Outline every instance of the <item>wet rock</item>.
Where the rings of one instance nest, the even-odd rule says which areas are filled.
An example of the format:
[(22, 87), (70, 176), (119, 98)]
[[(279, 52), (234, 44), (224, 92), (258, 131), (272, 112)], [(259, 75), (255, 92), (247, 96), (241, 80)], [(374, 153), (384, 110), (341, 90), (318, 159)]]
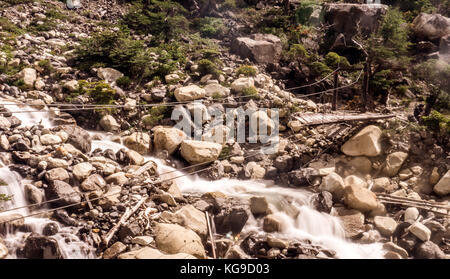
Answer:
[(59, 230), (59, 225), (55, 222), (51, 222), (47, 224), (46, 224), (44, 228), (43, 229), (42, 234), (46, 236), (51, 236), (57, 234)]
[(426, 241), (426, 242), (418, 244), (414, 250), (414, 254), (415, 258), (420, 259), (444, 259), (447, 257), (446, 256), (443, 251), (439, 248), (440, 247), (431, 241)]
[(250, 209), (253, 215), (260, 215), (268, 213), (269, 209), (269, 205), (265, 197), (263, 196), (259, 196), (261, 197), (251, 197), (250, 200)]
[(187, 161), (192, 164), (196, 164), (215, 161), (219, 156), (222, 149), (222, 145), (216, 143), (199, 141), (191, 140), (185, 140), (181, 142), (181, 147), (180, 149), (182, 157)]
[(8, 253), (8, 249), (4, 244), (0, 242), (0, 259), (5, 259), (8, 255), (9, 251)]
[(450, 194), (450, 171), (449, 169), (446, 173), (438, 182), (434, 187), (433, 189), (435, 193), (442, 196)]
[(129, 148), (143, 155), (145, 155), (149, 153), (152, 149), (151, 141), (150, 136), (146, 133), (140, 133), (136, 132), (124, 138), (124, 145)]
[(282, 50), (282, 44), (280, 38), (274, 35), (268, 34), (254, 34), (249, 37), (239, 37), (235, 39), (231, 46), (231, 52), (238, 54), (242, 58), (247, 58), (257, 63), (277, 63), (280, 58)]
[(317, 195), (313, 202), (314, 206), (318, 211), (323, 212), (330, 213), (333, 205), (332, 195), (331, 193), (326, 191), (323, 191), (318, 194)]
[(279, 239), (272, 236), (268, 236), (267, 241), (268, 245), (273, 248), (284, 249), (288, 248), (289, 244), (289, 242), (284, 240)]
[(155, 229), (155, 241), (158, 248), (162, 251), (172, 254), (180, 253), (184, 253), (192, 255), (198, 258), (205, 258), (206, 256), (205, 251), (200, 238), (196, 233), (191, 230), (186, 229), (181, 226), (174, 224), (167, 224), (157, 223)]
[(409, 256), (407, 251), (401, 247), (397, 245), (392, 242), (388, 242), (383, 244), (383, 249), (393, 252), (394, 252), (398, 254), (403, 258), (405, 259)]
[(42, 236), (35, 233), (33, 233), (27, 237), (24, 247), (21, 254), (24, 258), (33, 259), (62, 259), (62, 255), (58, 244), (56, 240), (52, 238), (46, 236)]
[(383, 170), (384, 174), (390, 177), (391, 177), (397, 174), (406, 159), (408, 155), (407, 153), (403, 152), (395, 152), (393, 153), (388, 155), (386, 159), (386, 164)]
[(59, 209), (61, 210), (56, 210), (53, 214), (54, 218), (59, 221), (59, 222), (68, 226), (78, 226), (78, 222), (74, 219), (70, 217), (64, 209)]
[(99, 123), (103, 130), (110, 132), (113, 132), (120, 131), (120, 125), (119, 125), (114, 117), (110, 115), (106, 115), (102, 117)]
[(319, 185), (319, 190), (323, 191), (327, 191), (331, 193), (335, 199), (336, 200), (341, 200), (344, 194), (344, 181), (341, 176), (334, 172), (333, 172), (328, 175), (323, 178), (322, 177), (322, 182), (320, 186)]
[(393, 218), (380, 216), (375, 216), (374, 221), (375, 226), (378, 230), (383, 236), (388, 237), (392, 235), (395, 231), (397, 226), (397, 223)]
[(377, 208), (378, 204), (377, 199), (375, 194), (366, 188), (362, 187), (358, 185), (350, 185), (345, 188), (344, 193), (344, 203), (351, 208), (356, 209), (362, 212), (368, 212), (373, 210)]
[(318, 170), (313, 168), (305, 168), (299, 170), (293, 171), (289, 173), (289, 180), (292, 185), (301, 187), (304, 186), (317, 186), (321, 184), (321, 180), (322, 178)]
[(206, 93), (206, 91), (202, 88), (196, 85), (190, 85), (183, 87), (177, 88), (174, 92), (175, 97), (178, 102), (194, 101), (195, 100), (200, 99), (205, 97)]
[(222, 211), (214, 217), (215, 226), (217, 232), (222, 234), (226, 234), (231, 231), (234, 235), (240, 233), (242, 229), (245, 225), (249, 217), (247, 212), (244, 208), (236, 206), (231, 206), (229, 207), (222, 208)]
[(106, 187), (106, 183), (102, 176), (98, 174), (94, 174), (92, 175), (91, 175), (82, 182), (80, 186), (81, 190), (86, 191), (84, 192), (96, 191), (104, 189)]
[(416, 222), (410, 226), (408, 230), (414, 235), (418, 238), (424, 242), (430, 240), (431, 234), (431, 232), (426, 226), (419, 222)]
[(133, 150), (128, 150), (127, 149), (126, 154), (129, 159), (130, 163), (134, 165), (140, 166), (145, 163), (145, 158), (140, 154), (137, 152)]
[(356, 236), (362, 231), (364, 230), (364, 219), (365, 221), (364, 215), (360, 212), (356, 210), (348, 210), (344, 208), (337, 208), (336, 211), (337, 209), (338, 216), (343, 226), (345, 231), (346, 237), (352, 238)]
[(169, 154), (173, 154), (178, 148), (183, 140), (187, 138), (186, 134), (182, 131), (176, 128), (171, 128), (158, 126), (153, 129), (154, 137), (154, 145), (156, 151), (163, 150), (167, 150)]
[(17, 213), (14, 213), (10, 214), (6, 213), (6, 215), (4, 214), (3, 213), (0, 217), (0, 233), (3, 233), (10, 229), (14, 230), (23, 226), (24, 224), (24, 219), (22, 215)]
[(103, 256), (104, 259), (112, 259), (117, 257), (120, 253), (124, 252), (127, 248), (124, 244), (120, 242), (116, 242), (107, 249), (104, 251)]
[(44, 195), (43, 191), (33, 185), (29, 184), (26, 184), (24, 188), (25, 191), (25, 195), (28, 201), (32, 204), (37, 204), (41, 203), (44, 199)]
[(58, 180), (54, 180), (45, 190), (46, 197), (48, 200), (53, 199), (59, 199), (53, 203), (61, 206), (70, 205), (75, 203), (79, 203), (81, 201), (81, 197), (79, 193), (73, 189), (71, 185), (63, 181)]
[(91, 150), (91, 144), (92, 140), (90, 134), (86, 131), (80, 127), (76, 125), (63, 125), (58, 127), (69, 135), (67, 143), (71, 144), (72, 145), (86, 154), (90, 152)]
[(282, 221), (278, 216), (271, 214), (264, 218), (263, 225), (263, 230), (270, 233), (273, 232), (277, 232), (281, 231), (282, 227)]
[(341, 147), (341, 151), (345, 154), (349, 156), (370, 156), (368, 157), (378, 156), (381, 152), (381, 147), (379, 142), (382, 132), (377, 126), (370, 125), (363, 129), (349, 140)]

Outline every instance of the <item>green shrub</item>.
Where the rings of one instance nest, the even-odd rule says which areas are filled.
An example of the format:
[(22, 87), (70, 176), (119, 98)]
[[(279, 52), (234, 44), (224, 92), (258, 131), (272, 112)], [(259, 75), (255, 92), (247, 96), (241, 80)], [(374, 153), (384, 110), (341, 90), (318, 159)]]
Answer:
[(198, 69), (201, 75), (205, 75), (210, 74), (214, 76), (216, 79), (221, 73), (222, 72), (218, 69), (217, 64), (208, 59), (201, 59), (198, 63)]
[(444, 115), (434, 110), (429, 114), (431, 115), (427, 116), (422, 116), (423, 125), (429, 129), (429, 130), (449, 136), (450, 134), (450, 117)]
[(0, 202), (4, 202), (9, 201), (12, 199), (12, 196), (4, 194), (0, 194)]
[(249, 87), (248, 87), (244, 89), (243, 88), (242, 94), (245, 96), (249, 96), (251, 100), (252, 99), (259, 99), (260, 97), (258, 93), (258, 90), (253, 86)]
[(308, 0), (304, 1), (301, 1), (300, 4), (295, 12), (295, 19), (297, 24), (307, 25), (314, 9), (314, 6), (319, 4), (316, 1), (312, 0)]
[(167, 41), (185, 33), (188, 29), (189, 23), (185, 16), (188, 14), (187, 10), (180, 4), (174, 1), (169, 1), (149, 0), (146, 8), (140, 1), (134, 2), (127, 15), (124, 16), (123, 22), (125, 25), (139, 33), (152, 34), (158, 40), (163, 40)]
[(110, 87), (107, 83), (101, 81), (97, 82), (88, 82), (84, 80), (79, 80), (79, 87), (77, 91), (71, 93), (69, 98), (73, 98), (77, 96), (86, 94), (93, 99), (94, 103), (97, 104), (109, 105), (114, 103), (115, 94), (115, 90)]
[(392, 71), (390, 70), (383, 70), (381, 71), (376, 73), (370, 80), (370, 87), (371, 89), (376, 95), (383, 94), (389, 91), (393, 83), (393, 81), (391, 77)]
[(127, 76), (123, 76), (119, 78), (116, 81), (117, 86), (122, 87), (120, 88), (125, 88), (125, 89), (129, 87), (131, 83), (131, 79)]
[(328, 66), (334, 68), (340, 67), (342, 68), (346, 68), (350, 67), (350, 64), (346, 57), (340, 55), (334, 52), (329, 52), (325, 57), (325, 61)]
[(203, 18), (196, 19), (194, 25), (199, 31), (202, 36), (210, 38), (217, 38), (221, 36), (226, 32), (226, 28), (221, 18), (207, 17)]
[(239, 75), (243, 74), (243, 75), (248, 77), (252, 76), (256, 76), (257, 72), (255, 68), (255, 67), (248, 65), (243, 65), (238, 68), (237, 73)]
[(51, 64), (50, 60), (46, 59), (38, 62), (38, 66), (42, 68), (44, 76), (45, 75), (49, 75), (55, 71), (54, 67)]
[(10, 33), (16, 35), (20, 35), (25, 33), (25, 30), (24, 30), (20, 28), (15, 24), (10, 21), (6, 18), (5, 17), (1, 17), (0, 20), (0, 26), (2, 31)]
[(309, 66), (311, 71), (311, 74), (315, 76), (319, 76), (327, 74), (332, 72), (332, 70), (325, 64), (321, 62), (317, 61), (314, 61), (316, 62), (312, 62)]
[(144, 126), (153, 126), (159, 123), (163, 118), (167, 116), (167, 115), (170, 111), (169, 107), (165, 106), (154, 106), (149, 109), (148, 110), (148, 114), (144, 116), (142, 120)]
[(27, 3), (31, 3), (35, 1), (33, 0), (3, 0), (3, 1), (12, 5), (23, 4)]
[(291, 61), (309, 57), (307, 51), (303, 45), (299, 44), (292, 44), (289, 49), (285, 54), (285, 59)]

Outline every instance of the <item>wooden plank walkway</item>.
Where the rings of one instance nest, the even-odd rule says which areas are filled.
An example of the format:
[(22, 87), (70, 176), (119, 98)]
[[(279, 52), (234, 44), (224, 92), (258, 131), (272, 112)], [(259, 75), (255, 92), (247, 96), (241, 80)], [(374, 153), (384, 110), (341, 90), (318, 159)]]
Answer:
[(391, 118), (396, 116), (395, 114), (383, 115), (384, 114), (368, 113), (353, 114), (349, 113), (341, 113), (335, 112), (337, 113), (308, 113), (297, 116), (292, 116), (297, 120), (303, 125), (307, 126), (312, 125), (317, 125), (334, 123), (356, 121), (369, 121), (374, 120)]

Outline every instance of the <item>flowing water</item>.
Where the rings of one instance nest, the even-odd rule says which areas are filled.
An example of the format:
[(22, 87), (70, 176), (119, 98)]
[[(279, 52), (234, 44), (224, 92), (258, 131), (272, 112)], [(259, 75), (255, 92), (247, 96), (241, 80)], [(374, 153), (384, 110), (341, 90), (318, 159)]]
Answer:
[[(316, 211), (311, 204), (312, 193), (306, 190), (281, 187), (274, 185), (267, 181), (254, 181), (230, 179), (224, 179), (213, 181), (207, 181), (197, 176), (184, 176), (177, 179), (177, 183), (183, 193), (188, 194), (201, 194), (206, 192), (219, 191), (229, 196), (245, 199), (255, 195), (266, 197), (273, 212), (283, 220), (282, 229), (276, 236), (281, 238), (302, 240), (307, 239), (328, 249), (334, 250), (338, 258), (383, 258), (383, 251), (380, 243), (368, 244), (357, 244), (347, 241), (344, 236), (344, 231), (337, 217)], [(53, 237), (57, 240), (64, 258), (91, 258), (95, 257), (90, 247), (78, 239), (72, 232), (70, 227), (64, 227), (60, 224), (60, 232)], [(0, 178), (6, 182), (7, 186), (0, 186), (1, 193), (13, 195), (13, 199), (5, 204), (6, 208), (10, 208), (27, 205), (24, 195), (23, 182), (18, 174), (11, 172), (6, 166), (0, 169)], [(111, 149), (116, 152), (122, 148), (127, 148), (122, 145), (111, 141), (111, 136), (104, 133), (92, 132), (90, 133), (103, 139), (92, 141), (92, 150), (99, 148), (103, 150)], [(4, 238), (7, 246), (14, 258), (16, 249), (24, 244), (24, 240), (29, 233), (19, 232), (10, 232)], [(36, 124), (42, 120), (42, 124), (51, 126), (47, 113), (22, 113), (15, 115), (25, 124)], [(164, 180), (168, 175), (163, 175), (170, 172), (170, 177), (177, 177), (184, 174), (166, 165), (158, 159), (151, 157), (145, 158), (157, 162), (159, 172)], [(41, 233), (43, 228), (51, 220), (43, 218), (26, 218), (25, 222), (34, 232)], [(252, 231), (263, 234), (261, 220), (256, 220), (251, 216), (243, 230), (245, 232)], [(27, 208), (11, 212), (26, 215), (30, 213)]]

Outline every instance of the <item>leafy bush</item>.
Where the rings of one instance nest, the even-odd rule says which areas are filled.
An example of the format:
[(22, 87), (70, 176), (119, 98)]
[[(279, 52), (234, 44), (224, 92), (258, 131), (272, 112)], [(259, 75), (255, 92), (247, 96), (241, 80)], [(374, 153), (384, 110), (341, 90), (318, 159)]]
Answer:
[(314, 6), (319, 4), (316, 1), (312, 0), (308, 0), (304, 1), (301, 1), (295, 13), (295, 19), (297, 24), (307, 25), (312, 14), (314, 10)]
[(238, 68), (237, 73), (239, 75), (243, 74), (243, 75), (248, 77), (251, 76), (256, 76), (257, 72), (255, 68), (255, 67), (248, 65), (243, 65)]
[(252, 99), (259, 99), (260, 97), (258, 93), (258, 90), (253, 86), (246, 88), (242, 90), (242, 94), (245, 96), (249, 96), (251, 100)]
[(309, 57), (307, 51), (303, 45), (299, 44), (292, 44), (289, 49), (285, 54), (285, 59), (290, 61), (293, 60), (297, 60), (303, 58), (307, 58)]
[(168, 41), (173, 38), (176, 38), (180, 35), (185, 33), (188, 29), (189, 23), (185, 16), (188, 14), (185, 8), (180, 4), (174, 1), (147, 0), (147, 5), (143, 5), (140, 1), (133, 2), (133, 5), (130, 9), (128, 14), (124, 16), (123, 22), (125, 25), (139, 33), (152, 34), (156, 39)]
[(214, 76), (216, 79), (221, 73), (222, 72), (218, 69), (217, 64), (208, 59), (201, 59), (198, 63), (198, 69), (201, 75), (205, 75), (210, 74)]
[(24, 30), (20, 28), (15, 24), (10, 21), (6, 18), (5, 17), (1, 17), (0, 20), (0, 26), (2, 31), (11, 33), (15, 35), (20, 35), (25, 33), (25, 30)]
[(165, 117), (170, 111), (169, 107), (165, 106), (153, 106), (148, 110), (148, 114), (143, 117), (142, 121), (144, 126), (153, 126), (155, 125)]
[(330, 67), (335, 68), (339, 67), (343, 68), (347, 68), (350, 67), (350, 64), (346, 57), (340, 55), (334, 52), (329, 52), (325, 57), (325, 63)]
[(309, 65), (311, 72), (312, 75), (319, 76), (332, 72), (332, 70), (325, 64), (321, 62), (317, 61), (316, 61), (314, 62), (313, 62)]
[(87, 94), (88, 96), (92, 98), (95, 104), (102, 104), (109, 105), (114, 103), (115, 90), (111, 88), (108, 84), (100, 81), (98, 82), (89, 82), (82, 80), (79, 83), (79, 89), (75, 92), (71, 93), (71, 97), (75, 97), (75, 96)]
[(207, 17), (204, 18), (196, 19), (194, 25), (199, 31), (202, 36), (210, 38), (217, 38), (224, 34), (226, 32), (226, 28), (221, 18)]
[(127, 76), (123, 76), (119, 78), (116, 81), (117, 86), (122, 87), (120, 88), (125, 88), (125, 89), (129, 87), (131, 83), (131, 79)]
[(54, 68), (51, 64), (50, 60), (46, 59), (38, 62), (38, 66), (42, 69), (42, 73), (45, 75), (49, 75), (56, 70)]
[(444, 115), (434, 110), (433, 110), (429, 116), (423, 116), (422, 118), (422, 122), (429, 130), (445, 135), (450, 136), (450, 117)]

